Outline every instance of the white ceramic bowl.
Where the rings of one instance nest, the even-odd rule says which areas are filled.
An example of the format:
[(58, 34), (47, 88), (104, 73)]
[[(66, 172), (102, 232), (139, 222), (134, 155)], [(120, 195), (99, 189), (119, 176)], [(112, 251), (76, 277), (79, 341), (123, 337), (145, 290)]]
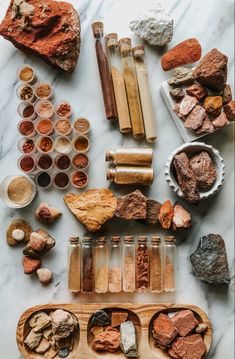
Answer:
[(208, 152), (213, 161), (216, 168), (217, 173), (217, 177), (215, 182), (213, 186), (207, 191), (200, 191), (200, 196), (201, 200), (210, 197), (216, 193), (222, 186), (224, 181), (225, 171), (225, 167), (223, 159), (220, 155), (218, 150), (216, 150), (213, 146), (200, 142), (194, 142), (190, 143), (186, 143), (180, 146), (173, 151), (170, 155), (165, 165), (165, 172), (166, 180), (169, 185), (174, 192), (180, 197), (184, 198), (183, 194), (180, 188), (176, 178), (174, 174), (174, 167), (173, 162), (175, 155), (180, 154), (178, 153), (185, 152), (190, 157), (191, 155), (195, 155), (199, 152), (204, 151)]

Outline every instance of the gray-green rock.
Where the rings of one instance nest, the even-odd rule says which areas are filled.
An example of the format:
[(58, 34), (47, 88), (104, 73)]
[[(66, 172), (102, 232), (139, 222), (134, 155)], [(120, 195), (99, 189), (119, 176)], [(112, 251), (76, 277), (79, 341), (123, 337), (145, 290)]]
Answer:
[(127, 358), (136, 358), (138, 357), (138, 353), (136, 336), (135, 329), (134, 325), (132, 321), (127, 321), (123, 323), (122, 323), (120, 327), (120, 339), (121, 341), (120, 346), (123, 352)]
[(91, 323), (91, 326), (107, 326), (111, 324), (111, 320), (107, 313), (106, 312), (102, 310), (97, 310), (93, 315)]

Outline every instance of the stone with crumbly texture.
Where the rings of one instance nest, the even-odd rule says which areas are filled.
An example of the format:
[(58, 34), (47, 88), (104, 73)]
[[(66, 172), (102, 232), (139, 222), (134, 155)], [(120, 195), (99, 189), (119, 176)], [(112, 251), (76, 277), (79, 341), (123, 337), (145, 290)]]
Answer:
[(229, 103), (231, 100), (232, 102), (232, 91), (230, 85), (226, 84), (226, 85), (223, 92), (222, 97), (223, 101), (223, 105), (225, 105)]
[(143, 195), (141, 191), (137, 190), (129, 194), (118, 198), (117, 201), (117, 206), (115, 215), (120, 218), (127, 220), (131, 220), (146, 219), (147, 213), (147, 198)]
[(188, 335), (193, 332), (193, 331), (198, 324), (198, 320), (196, 318), (194, 314), (191, 310), (185, 309), (187, 310), (181, 310), (176, 313), (171, 319), (178, 331), (178, 334), (183, 337), (184, 337)]
[(40, 257), (49, 251), (55, 246), (56, 242), (55, 240), (46, 230), (39, 228), (35, 232), (31, 233), (33, 234), (32, 239), (30, 236), (30, 241), (28, 242), (26, 246), (23, 250), (23, 253), (28, 256), (35, 258), (39, 258)]
[(215, 128), (213, 124), (210, 120), (208, 116), (206, 115), (201, 126), (200, 127), (196, 129), (196, 134), (201, 135), (199, 134), (212, 133), (215, 131)]
[(92, 344), (92, 348), (95, 350), (100, 351), (116, 352), (119, 348), (120, 344), (120, 333), (117, 329), (113, 328), (109, 325), (104, 331), (96, 336)]
[(188, 96), (188, 95), (184, 97), (180, 104), (180, 114), (183, 116), (187, 116), (192, 110), (196, 105), (198, 102), (196, 98), (191, 96)]
[(42, 334), (40, 333), (35, 333), (33, 330), (31, 331), (30, 332), (26, 338), (24, 342), (28, 347), (29, 348), (32, 350), (33, 350), (38, 347), (42, 338)]
[(169, 86), (179, 86), (192, 84), (194, 82), (193, 71), (193, 70), (188, 68), (182, 67), (177, 67), (174, 71), (174, 76), (170, 78), (167, 82)]
[(182, 88), (175, 88), (171, 89), (169, 93), (170, 93), (171, 97), (176, 101), (182, 100), (185, 95), (185, 94)]
[(52, 331), (56, 342), (65, 338), (68, 338), (77, 328), (78, 323), (75, 320), (74, 316), (73, 316), (68, 312), (61, 309), (58, 309), (51, 314)]
[(194, 70), (193, 74), (195, 79), (196, 80), (203, 85), (217, 92), (222, 91), (225, 87), (227, 79), (227, 67), (228, 57), (216, 49), (212, 49), (211, 51), (204, 56)]
[(107, 221), (114, 217), (117, 204), (117, 199), (109, 189), (92, 189), (87, 191), (80, 195), (76, 194), (70, 193), (64, 196), (64, 200), (66, 204), (71, 211), (76, 217), (89, 231), (94, 232), (98, 231)]
[(48, 316), (45, 312), (41, 311), (40, 311), (33, 315), (34, 316), (30, 319), (29, 324), (29, 325), (35, 333), (40, 332), (47, 328), (51, 325), (51, 320), (50, 316)]
[(204, 119), (206, 115), (206, 111), (205, 110), (202, 106), (198, 105), (197, 104), (187, 116), (184, 123), (185, 128), (193, 130), (195, 130), (199, 128), (203, 125)]
[(212, 121), (212, 123), (215, 129), (222, 128), (226, 126), (229, 122), (225, 113), (223, 111), (221, 114)]
[(194, 156), (190, 159), (190, 163), (194, 173), (195, 174), (198, 187), (203, 190), (208, 190), (212, 187), (215, 182), (217, 177), (217, 173), (216, 168), (210, 156), (207, 151), (203, 151), (198, 154)]
[(174, 208), (169, 200), (168, 200), (164, 202), (160, 209), (159, 217), (159, 221), (163, 229), (169, 229), (171, 226), (172, 219), (174, 215)]
[(235, 121), (235, 101), (230, 101), (229, 103), (224, 106), (224, 111), (229, 121)]
[(221, 112), (222, 106), (223, 105), (222, 101), (222, 97), (220, 96), (207, 96), (204, 101), (203, 104), (203, 106), (208, 114), (214, 117), (218, 117)]
[(50, 348), (50, 343), (44, 338), (43, 337), (38, 347), (35, 349), (36, 353), (43, 354)]
[(159, 216), (160, 210), (162, 206), (162, 204), (156, 201), (151, 199), (147, 199), (147, 212), (146, 219), (142, 220), (138, 220), (142, 223), (148, 224), (152, 225), (158, 223), (159, 221)]
[(76, 65), (80, 50), (80, 24), (79, 15), (72, 5), (66, 2), (60, 1), (45, 0), (41, 1), (35, 0), (11, 0), (7, 13), (0, 26), (0, 34), (13, 43), (14, 46), (27, 53), (34, 53), (56, 68), (69, 72), (73, 71)]
[(24, 269), (24, 273), (27, 274), (31, 274), (37, 271), (41, 266), (41, 261), (38, 259), (31, 258), (27, 256), (24, 256), (22, 261)]
[(157, 345), (161, 348), (165, 348), (169, 346), (178, 334), (178, 331), (171, 319), (170, 320), (169, 316), (162, 313), (160, 313), (160, 314), (153, 322), (153, 335), (156, 340)]
[(181, 203), (177, 202), (176, 203), (174, 207), (174, 214), (172, 220), (172, 229), (175, 231), (179, 229), (187, 229), (191, 227), (191, 214), (183, 207)]
[(206, 96), (208, 92), (205, 87), (200, 84), (197, 83), (192, 85), (186, 89), (186, 92), (188, 95), (196, 97), (199, 101), (200, 100)]
[(48, 205), (47, 203), (43, 202), (38, 206), (38, 207), (35, 213), (36, 218), (40, 221), (44, 223), (49, 224), (54, 222), (63, 214), (55, 208)]
[(205, 354), (206, 354), (207, 350), (206, 346), (200, 334), (194, 334), (184, 337), (180, 337), (176, 338), (172, 345), (172, 349), (175, 354), (179, 356), (179, 358), (184, 359), (200, 359), (204, 358)]

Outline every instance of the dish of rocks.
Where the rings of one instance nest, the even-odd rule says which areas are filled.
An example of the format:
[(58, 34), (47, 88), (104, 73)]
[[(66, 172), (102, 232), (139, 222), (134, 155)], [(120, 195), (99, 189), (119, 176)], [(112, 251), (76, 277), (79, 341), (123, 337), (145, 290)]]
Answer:
[[(75, 336), (74, 347), (68, 358), (74, 359), (78, 356), (82, 359), (97, 359), (103, 357), (111, 359), (118, 358), (125, 358), (124, 354), (120, 351), (115, 353), (103, 352), (96, 352), (91, 348), (92, 338), (89, 325), (90, 325), (94, 314), (98, 310), (102, 309), (108, 312), (116, 311), (128, 313), (128, 320), (133, 321), (135, 328), (140, 359), (151, 359), (156, 355), (159, 359), (170, 358), (170, 356), (155, 346), (152, 334), (152, 329), (153, 321), (161, 312), (166, 313), (179, 311), (183, 309), (191, 309), (199, 322), (207, 324), (207, 329), (204, 335), (203, 339), (208, 353), (210, 349), (212, 340), (212, 332), (211, 325), (207, 316), (199, 307), (193, 305), (159, 304), (118, 304), (114, 303), (84, 304), (75, 303), (73, 304), (52, 304), (36, 306), (28, 309), (22, 315), (19, 321), (16, 334), (18, 347), (24, 358), (31, 359), (41, 359), (45, 356), (31, 352), (24, 343), (25, 339), (29, 332), (29, 321), (37, 312), (44, 311), (48, 313), (61, 309), (67, 311), (76, 316), (79, 324), (79, 331)], [(58, 355), (53, 358), (59, 359)]]
[(200, 201), (212, 196), (221, 188), (224, 182), (225, 171), (225, 167), (223, 159), (220, 155), (218, 150), (211, 146), (201, 142), (195, 142), (191, 143), (186, 143), (180, 146), (173, 151), (170, 155), (165, 165), (165, 175), (167, 183), (176, 194), (184, 199), (183, 193), (178, 183), (177, 178), (175, 173), (174, 164), (173, 164), (175, 156), (181, 153), (185, 153), (189, 158), (203, 152), (207, 152), (212, 160), (213, 163), (216, 170), (216, 178), (211, 188), (207, 190), (203, 191), (204, 190), (199, 190)]

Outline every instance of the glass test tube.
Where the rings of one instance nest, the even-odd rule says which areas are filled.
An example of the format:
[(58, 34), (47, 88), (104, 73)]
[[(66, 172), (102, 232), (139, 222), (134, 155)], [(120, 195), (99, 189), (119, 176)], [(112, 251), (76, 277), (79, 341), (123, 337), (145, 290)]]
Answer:
[(126, 292), (134, 292), (135, 290), (135, 275), (136, 271), (135, 262), (135, 246), (134, 237), (132, 236), (125, 236), (123, 244), (123, 291)]
[(110, 256), (109, 277), (109, 292), (116, 293), (118, 293), (122, 291), (122, 247), (120, 241), (120, 236), (113, 236), (112, 238), (111, 236), (110, 251)]
[(177, 281), (177, 253), (176, 242), (174, 236), (168, 236), (165, 238), (164, 255), (164, 265), (163, 269), (164, 271), (164, 291), (167, 292), (174, 292), (176, 291)]
[(107, 244), (106, 237), (99, 237), (97, 240), (95, 248), (95, 289), (96, 293), (104, 293), (108, 292), (109, 282), (109, 249)]
[(78, 237), (72, 237), (69, 239), (68, 248), (68, 289), (73, 292), (80, 292), (81, 288), (81, 245)]
[(149, 284), (149, 250), (146, 236), (139, 236), (137, 245), (136, 250), (136, 288), (138, 292), (143, 292), (147, 291)]
[(163, 247), (161, 242), (161, 238), (157, 236), (152, 236), (151, 241), (149, 252), (149, 256), (150, 278), (150, 283), (149, 287), (151, 292), (161, 293), (163, 290)]
[(92, 293), (94, 286), (94, 258), (93, 247), (92, 238), (90, 237), (84, 237), (82, 243), (82, 288), (81, 288), (83, 293)]

